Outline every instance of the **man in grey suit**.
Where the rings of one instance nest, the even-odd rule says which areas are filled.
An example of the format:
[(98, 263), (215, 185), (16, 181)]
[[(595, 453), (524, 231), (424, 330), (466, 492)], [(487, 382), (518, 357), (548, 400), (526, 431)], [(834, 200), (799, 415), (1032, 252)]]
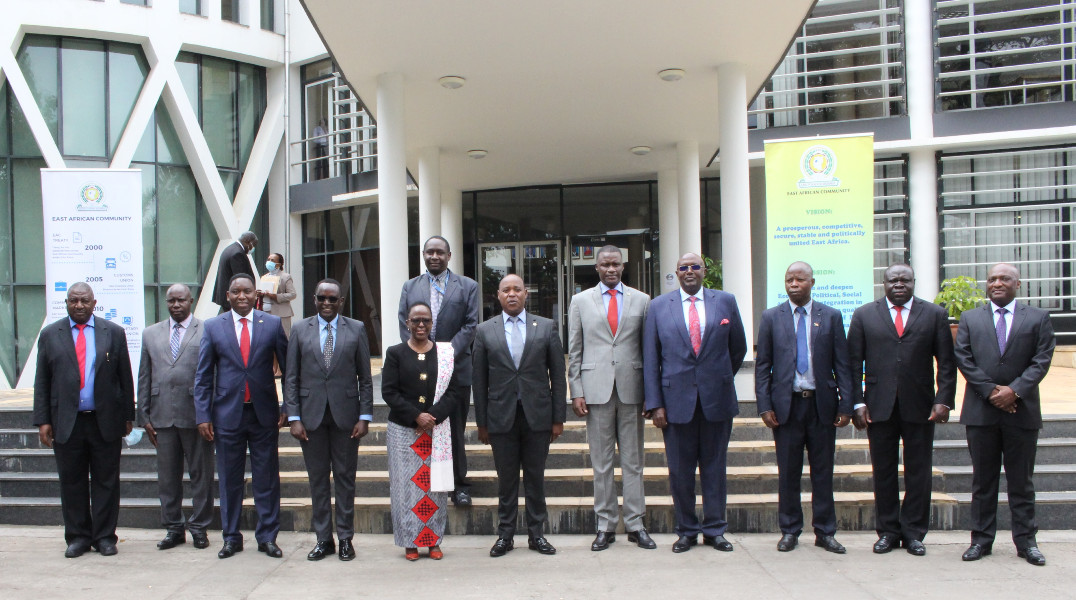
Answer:
[(556, 550), (544, 536), (543, 531), (548, 519), (544, 486), (544, 471), (550, 443), (562, 434), (566, 411), (566, 387), (564, 357), (561, 343), (553, 320), (529, 314), (524, 309), (528, 292), (522, 279), (513, 274), (504, 277), (499, 284), (498, 297), (503, 313), (480, 324), (477, 331), (474, 346), (474, 399), (478, 436), (482, 443), (491, 445), (499, 482), (498, 539), (490, 551), (491, 557), (500, 557), (512, 550), (518, 512), (519, 473), (522, 466), (525, 493), (529, 548), (543, 554), (555, 554)]
[[(197, 429), (193, 396), (194, 380), (202, 332), (202, 321), (191, 314), (193, 301), (189, 287), (183, 284), (174, 284), (167, 291), (165, 300), (171, 317), (144, 329), (138, 379), (138, 421), (157, 450), (158, 486), (162, 515), (162, 524), (167, 530), (166, 537), (157, 544), (158, 550), (167, 550), (185, 542), (185, 528), (190, 530), (195, 548), (203, 549), (209, 546), (207, 533), (213, 514), (214, 453), (212, 443), (201, 437)], [(184, 519), (182, 507), (184, 460), (188, 465), (192, 491), (193, 512), (188, 519)]]
[(317, 561), (336, 551), (332, 536), (332, 515), (329, 476), (331, 466), (334, 481), (336, 506), (336, 528), (340, 543), (338, 556), (340, 560), (353, 560), (355, 556), (352, 540), (354, 529), (355, 479), (359, 440), (367, 434), (373, 407), (369, 344), (363, 323), (338, 314), (344, 300), (337, 280), (325, 279), (317, 285), (314, 299), (319, 314), (301, 321), (292, 329), (284, 385), (284, 396), (291, 434), (300, 441), (309, 476), (312, 500), (312, 525), (317, 535), (316, 547), (307, 555), (308, 560)]
[(423, 259), (428, 272), (406, 281), (402, 288), (398, 316), (401, 340), (406, 342), (410, 336), (406, 323), (409, 308), (416, 302), (427, 303), (431, 308), (433, 323), (430, 335), (430, 341), (451, 341), (455, 352), (455, 373), (461, 386), (462, 401), (457, 404), (455, 413), (450, 416), (455, 490), (450, 496), (456, 506), (470, 506), (472, 502), (469, 492), (470, 483), (466, 480), (467, 468), (464, 433), (470, 405), (470, 387), (472, 383), (471, 348), (479, 318), (478, 286), (474, 280), (451, 272), (448, 268), (451, 252), (448, 242), (442, 236), (431, 236), (423, 245)]
[(580, 417), (586, 417), (591, 460), (594, 476), (594, 492), (597, 532), (591, 551), (606, 550), (615, 540), (615, 530), (619, 519), (616, 489), (613, 470), (614, 454), (619, 446), (624, 493), (624, 521), (629, 541), (645, 549), (657, 548), (644, 527), (645, 504), (642, 401), (643, 397), (642, 342), (643, 326), (650, 299), (646, 294), (624, 285), (621, 279), (624, 268), (622, 251), (616, 246), (607, 244), (598, 251), (595, 267), (600, 279), (600, 284), (573, 296), (569, 308), (568, 356), (569, 381), (574, 413)]
[(962, 313), (955, 348), (956, 363), (967, 381), (960, 419), (965, 426), (973, 473), (971, 509), (971, 544), (962, 557), (965, 561), (977, 560), (991, 553), (997, 525), (996, 519), (1000, 471), (1003, 464), (1007, 482), (1008, 503), (1012, 518), (1012, 536), (1019, 557), (1036, 566), (1044, 566), (1047, 560), (1037, 546), (1033, 478), (1038, 435), (1042, 422), (1038, 385), (1047, 374), (1055, 346), (1054, 332), (1047, 311), (1015, 302), (1020, 283), (1018, 269), (1002, 262), (988, 270), (986, 289), (990, 302), (982, 307)]

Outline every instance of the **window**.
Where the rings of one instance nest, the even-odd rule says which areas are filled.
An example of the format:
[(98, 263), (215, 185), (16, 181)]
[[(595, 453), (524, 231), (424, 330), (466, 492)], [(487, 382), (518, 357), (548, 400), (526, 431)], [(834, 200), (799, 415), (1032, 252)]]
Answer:
[(323, 60), (302, 67), (302, 79), (304, 88), (303, 107), (304, 139), (294, 143), (302, 145), (304, 158), (298, 164), (303, 166), (304, 182), (375, 170), (377, 162), (376, 127), (362, 103), (335, 71), (331, 60)]
[(275, 31), (275, 6), (276, 0), (260, 0), (260, 19), (261, 29), (271, 31)]
[(884, 294), (882, 282), (885, 269), (891, 264), (908, 262), (908, 207), (907, 184), (907, 157), (891, 159), (876, 158), (874, 168), (874, 286), (875, 296), (879, 298)]
[(184, 14), (201, 15), (201, 0), (179, 0), (179, 11)]
[(221, 20), (237, 23), (240, 23), (240, 0), (221, 0)]

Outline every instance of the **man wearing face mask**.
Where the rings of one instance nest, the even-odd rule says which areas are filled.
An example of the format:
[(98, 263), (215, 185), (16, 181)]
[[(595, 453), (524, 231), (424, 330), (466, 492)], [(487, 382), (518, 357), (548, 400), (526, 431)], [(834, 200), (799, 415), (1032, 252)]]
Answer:
[(254, 270), (247, 255), (254, 250), (258, 243), (258, 237), (251, 231), (246, 231), (239, 236), (238, 240), (223, 249), (219, 258), (217, 276), (212, 299), (214, 303), (221, 307), (220, 313), (228, 312), (231, 308), (227, 294), (231, 280), (237, 274), (248, 274), (252, 280), (256, 280)]
[(278, 253), (273, 253), (268, 256), (264, 265), (267, 272), (262, 278), (257, 295), (262, 304), (262, 310), (280, 318), (286, 335), (290, 337), (293, 314), (291, 302), (297, 295), (293, 278), (290, 274), (283, 270), (284, 262), (282, 255)]

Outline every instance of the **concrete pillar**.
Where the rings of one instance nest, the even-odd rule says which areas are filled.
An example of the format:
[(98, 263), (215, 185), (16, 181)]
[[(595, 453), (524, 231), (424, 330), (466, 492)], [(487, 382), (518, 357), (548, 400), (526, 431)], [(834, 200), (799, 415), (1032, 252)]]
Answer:
[(449, 270), (459, 274), (464, 274), (464, 265), (463, 260), (464, 254), (463, 243), (464, 245), (462, 214), (463, 195), (458, 189), (444, 190), (441, 196), (441, 235), (447, 239), (452, 251), (452, 256), (449, 262)]
[(658, 289), (653, 290), (653, 295), (656, 296), (676, 289), (678, 284), (675, 275), (676, 264), (680, 255), (679, 214), (677, 176), (677, 171), (673, 169), (658, 171), (658, 215), (660, 283)]
[(419, 150), (418, 180), (419, 192), (419, 235), (420, 253), (422, 244), (430, 237), (436, 235), (443, 235), (442, 230), (440, 168), (440, 152), (438, 147), (424, 147)]
[(701, 199), (699, 173), (699, 146), (697, 141), (682, 141), (677, 144), (677, 183), (679, 219), (679, 252), (677, 257), (688, 252), (700, 253), (702, 249), (701, 218)]
[(407, 231), (407, 175), (405, 137), (403, 75), (398, 73), (382, 73), (377, 79), (378, 167), (380, 263), (380, 308), (377, 317), (381, 324), (381, 351), (400, 342), (397, 314), (401, 287), (408, 279), (407, 235), (400, 233)]
[(748, 150), (747, 97), (746, 77), (743, 64), (727, 63), (718, 67), (718, 102), (722, 249), (724, 289), (736, 296), (749, 342), (754, 336), (753, 308), (752, 261)]

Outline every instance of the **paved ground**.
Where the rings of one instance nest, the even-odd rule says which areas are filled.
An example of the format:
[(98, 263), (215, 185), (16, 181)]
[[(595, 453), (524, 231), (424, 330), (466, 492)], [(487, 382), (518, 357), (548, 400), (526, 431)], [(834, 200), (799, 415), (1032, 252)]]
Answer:
[(415, 598), (615, 598), (619, 600), (726, 596), (756, 599), (862, 599), (943, 598), (947, 600), (1016, 597), (1043, 600), (1072, 598), (1071, 584), (1076, 578), (1076, 531), (1040, 532), (1039, 543), (1048, 560), (1047, 567), (1034, 567), (1017, 558), (1005, 532), (1001, 532), (994, 554), (977, 563), (961, 563), (960, 555), (967, 543), (967, 532), (932, 532), (927, 539), (928, 557), (916, 559), (900, 550), (880, 557), (869, 552), (874, 533), (840, 533), (838, 537), (851, 550), (844, 556), (829, 554), (807, 543), (788, 555), (776, 552), (774, 534), (729, 535), (737, 549), (729, 555), (702, 546), (682, 555), (671, 554), (672, 535), (657, 535), (659, 550), (639, 550), (620, 538), (607, 552), (589, 552), (590, 536), (555, 536), (550, 539), (560, 549), (557, 556), (542, 556), (520, 547), (499, 560), (487, 557), (492, 538), (474, 536), (448, 537), (443, 545), (446, 557), (438, 563), (426, 558), (409, 564), (387, 534), (357, 536), (357, 560), (345, 564), (333, 558), (312, 564), (304, 559), (315, 539), (311, 533), (282, 533), (278, 540), (286, 556), (281, 560), (270, 559), (251, 547), (229, 560), (216, 559), (220, 534), (211, 533), (211, 549), (197, 551), (188, 544), (163, 553), (154, 548), (161, 531), (120, 529), (119, 555), (107, 558), (91, 553), (77, 559), (64, 559), (61, 527), (0, 526), (0, 598), (11, 599), (54, 597), (165, 598)]

